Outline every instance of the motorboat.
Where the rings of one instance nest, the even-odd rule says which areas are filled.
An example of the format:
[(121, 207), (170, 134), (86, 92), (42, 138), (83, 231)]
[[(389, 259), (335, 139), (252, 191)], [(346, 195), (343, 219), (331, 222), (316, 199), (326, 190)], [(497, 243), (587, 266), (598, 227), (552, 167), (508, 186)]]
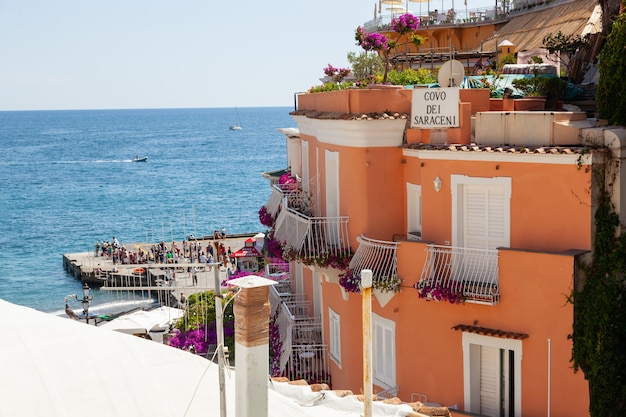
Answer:
[(135, 156), (132, 160), (132, 162), (147, 162), (148, 158), (147, 156), (141, 157)]
[(230, 130), (242, 130), (243, 128), (238, 124), (234, 124), (229, 127)]

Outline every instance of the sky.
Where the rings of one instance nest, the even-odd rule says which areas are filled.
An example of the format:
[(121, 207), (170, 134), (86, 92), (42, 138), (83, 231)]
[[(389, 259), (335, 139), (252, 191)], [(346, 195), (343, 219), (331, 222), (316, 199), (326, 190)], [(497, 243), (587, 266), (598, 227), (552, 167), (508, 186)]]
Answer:
[[(325, 66), (348, 67), (347, 52), (361, 52), (354, 40), (354, 29), (374, 18), (375, 0), (319, 0), (315, 1), (269, 0), (261, 1), (163, 0), (0, 0), (0, 111), (19, 110), (244, 107), (293, 106), (294, 95), (320, 83)], [(467, 0), (469, 8), (492, 6), (495, 0)], [(465, 7), (462, 0), (456, 0), (456, 7)], [(418, 3), (409, 4), (409, 10), (418, 7)], [(431, 4), (442, 4), (440, 0), (432, 0)], [(453, 0), (444, 0), (445, 8)]]

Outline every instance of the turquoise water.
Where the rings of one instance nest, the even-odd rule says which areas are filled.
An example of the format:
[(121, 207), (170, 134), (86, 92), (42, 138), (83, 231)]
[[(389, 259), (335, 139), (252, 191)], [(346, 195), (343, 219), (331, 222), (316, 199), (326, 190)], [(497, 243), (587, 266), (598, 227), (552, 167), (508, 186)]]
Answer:
[[(285, 137), (277, 132), (277, 128), (295, 126), (287, 108), (238, 108), (243, 131), (232, 131), (227, 128), (238, 120), (235, 109), (191, 109), (0, 112), (0, 140), (2, 147), (0, 170), (0, 298), (47, 312), (62, 310), (66, 294), (80, 293), (81, 283), (64, 272), (61, 254), (92, 251), (96, 241), (109, 240), (114, 236), (121, 242), (181, 240), (185, 234), (207, 235), (225, 226), (229, 233), (257, 232), (266, 229), (258, 222), (258, 211), (270, 195), (269, 184), (260, 173), (286, 167)], [(95, 291), (94, 305), (109, 302), (109, 295)], [(136, 156), (148, 156), (148, 163), (134, 163), (130, 160)]]

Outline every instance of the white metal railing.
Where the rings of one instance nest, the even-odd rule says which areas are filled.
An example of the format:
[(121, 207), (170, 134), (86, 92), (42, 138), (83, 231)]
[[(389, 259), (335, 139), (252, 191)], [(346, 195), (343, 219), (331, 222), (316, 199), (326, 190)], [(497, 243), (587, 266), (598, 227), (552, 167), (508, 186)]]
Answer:
[(271, 188), (271, 193), (270, 197), (265, 205), (268, 213), (275, 217), (279, 211), (283, 198), (283, 194), (277, 186)]
[(348, 216), (331, 217), (309, 217), (291, 208), (285, 202), (283, 208), (280, 212), (275, 225), (274, 237), (279, 241), (285, 243), (292, 248), (300, 255), (306, 258), (314, 258), (321, 255), (330, 254), (337, 256), (346, 256), (350, 254), (348, 227)]
[(275, 280), (279, 280), (288, 279), (290, 275), (290, 268), (288, 263), (268, 263), (265, 267), (265, 277), (271, 279)]
[[(477, 8), (457, 7), (445, 10), (439, 10), (434, 2), (433, 3), (416, 5), (412, 4), (408, 12), (420, 18), (420, 28), (436, 25), (454, 25), (465, 24), (469, 25), (481, 22), (502, 19), (506, 19), (513, 15), (532, 12), (563, 3), (567, 3), (576, 0), (516, 0), (502, 7), (499, 1), (497, 6), (488, 6)], [(379, 14), (373, 19), (364, 23), (363, 27), (366, 32), (376, 32), (380, 30), (388, 30), (392, 20), (407, 12), (406, 8), (400, 7), (396, 13), (390, 13), (386, 10), (381, 9)]]
[(327, 346), (322, 343), (322, 326), (319, 320), (312, 319), (309, 315), (312, 303), (295, 294), (281, 293), (273, 285), (270, 289), (270, 302), (273, 316), (278, 327), (279, 339), (281, 343), (280, 372), (291, 380), (306, 379), (309, 383), (318, 382), (330, 383), (330, 377), (327, 359)]
[(426, 248), (427, 254), (418, 286), (422, 288), (431, 288), (444, 289), (461, 296), (468, 302), (496, 305), (499, 301), (498, 258), (498, 251), (434, 245), (430, 245)]
[(371, 239), (362, 235), (357, 238), (359, 245), (348, 267), (352, 270), (353, 276), (359, 276), (363, 269), (371, 269), (374, 280), (382, 283), (387, 282), (389, 283), (397, 279), (397, 249), (400, 243)]

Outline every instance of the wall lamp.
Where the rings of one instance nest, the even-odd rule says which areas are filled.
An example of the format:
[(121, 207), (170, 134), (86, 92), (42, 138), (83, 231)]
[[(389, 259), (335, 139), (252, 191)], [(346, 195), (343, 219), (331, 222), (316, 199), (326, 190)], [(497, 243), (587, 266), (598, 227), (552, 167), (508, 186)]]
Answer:
[(439, 192), (441, 189), (442, 184), (441, 179), (437, 176), (433, 181), (434, 188), (436, 192)]

